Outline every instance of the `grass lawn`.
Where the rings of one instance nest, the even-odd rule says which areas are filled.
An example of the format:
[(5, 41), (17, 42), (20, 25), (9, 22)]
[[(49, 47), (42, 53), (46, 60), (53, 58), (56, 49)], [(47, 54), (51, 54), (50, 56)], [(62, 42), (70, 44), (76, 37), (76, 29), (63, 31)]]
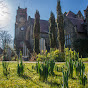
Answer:
[[(17, 75), (17, 63), (15, 62), (11, 62), (9, 63), (10, 73), (10, 77), (11, 78), (7, 79), (6, 78), (3, 74), (2, 64), (0, 61), (0, 88), (62, 88), (60, 87), (59, 87), (62, 82), (61, 79), (62, 81), (62, 72), (54, 72), (55, 74), (55, 76), (51, 77), (53, 76), (49, 76), (47, 82), (44, 82), (39, 80), (39, 76), (34, 69), (33, 71), (32, 69), (32, 65), (35, 65), (35, 63), (24, 63), (25, 67), (24, 75), (20, 77)], [(76, 79), (78, 79), (75, 74), (75, 71), (74, 73), (74, 78), (72, 79), (69, 78), (68, 83), (69, 81), (69, 88), (84, 88), (82, 87), (84, 86), (80, 85), (79, 80)], [(88, 73), (88, 63), (85, 63), (85, 73)], [(64, 64), (65, 63), (61, 63), (59, 64), (55, 64), (59, 66), (57, 67), (62, 67)], [(88, 82), (87, 80), (86, 88), (88, 88)]]
[[(88, 58), (82, 58), (83, 63), (84, 62), (88, 62)], [(78, 59), (81, 60), (81, 58)]]

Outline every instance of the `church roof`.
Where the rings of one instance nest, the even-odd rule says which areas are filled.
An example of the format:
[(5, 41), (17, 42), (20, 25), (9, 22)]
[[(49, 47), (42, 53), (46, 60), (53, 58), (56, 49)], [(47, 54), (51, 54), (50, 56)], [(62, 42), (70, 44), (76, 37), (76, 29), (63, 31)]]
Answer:
[(71, 11), (70, 11), (65, 15), (68, 17), (75, 17), (76, 15)]
[[(40, 32), (44, 33), (48, 33), (49, 31), (49, 22), (46, 20), (41, 20), (40, 18)], [(32, 24), (34, 24), (34, 19), (32, 17), (31, 20)]]
[(85, 32), (85, 30), (83, 30), (83, 28), (81, 24), (85, 21), (82, 19), (77, 18), (75, 14), (73, 12), (69, 11), (66, 15), (69, 20), (70, 20), (73, 25), (77, 27), (77, 32)]
[(84, 19), (84, 18), (80, 10), (79, 10), (77, 14), (77, 17), (83, 19)]
[(82, 27), (81, 23), (83, 23), (83, 20), (82, 19), (74, 18), (69, 18), (73, 25), (77, 27), (77, 31), (80, 32), (84, 32), (84, 31)]
[(49, 28), (48, 25), (49, 27), (49, 22), (45, 20), (40, 20), (40, 32), (45, 32), (45, 33), (49, 32)]

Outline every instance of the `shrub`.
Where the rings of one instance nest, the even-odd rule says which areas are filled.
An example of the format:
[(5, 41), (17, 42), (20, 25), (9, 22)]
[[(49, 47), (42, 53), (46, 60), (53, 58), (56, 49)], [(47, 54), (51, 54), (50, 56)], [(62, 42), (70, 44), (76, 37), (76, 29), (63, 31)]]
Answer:
[(67, 60), (72, 59), (73, 61), (76, 60), (76, 62), (79, 58), (79, 53), (77, 53), (74, 49), (74, 52), (71, 48), (69, 49), (70, 48), (65, 48), (65, 60)]
[(37, 60), (37, 53), (35, 51), (30, 55), (32, 60)]
[(84, 87), (87, 82), (87, 77), (83, 74), (85, 74), (85, 66), (81, 60), (80, 61), (76, 61), (75, 64), (74, 68), (75, 67), (76, 74), (79, 78), (80, 84), (84, 85)]
[(11, 49), (11, 53), (12, 51), (11, 56), (11, 60), (13, 61), (17, 61), (18, 57), (18, 55), (17, 55), (15, 50)]
[(63, 73), (63, 88), (68, 88), (68, 71), (66, 71), (61, 73)]
[(69, 48), (65, 48), (65, 52), (60, 52), (58, 49), (54, 50), (56, 49), (51, 49), (49, 53), (47, 51), (43, 52), (43, 50), (41, 54), (39, 53), (37, 56), (37, 61), (44, 61), (47, 57), (47, 60), (51, 59), (51, 58), (55, 60), (57, 62), (62, 62), (68, 60), (69, 60), (69, 58), (73, 60), (74, 61), (79, 59), (79, 53), (77, 53), (74, 49), (74, 51), (70, 49), (69, 51)]
[(50, 59), (50, 55), (49, 57), (48, 54), (47, 50), (44, 52), (43, 50), (41, 54), (39, 53), (37, 56), (37, 61), (42, 61), (49, 60)]
[(38, 63), (36, 63), (36, 72), (39, 73), (39, 79), (45, 81), (47, 81), (48, 76), (49, 72), (49, 65), (48, 61), (43, 62), (43, 64), (40, 64), (38, 60)]
[(46, 82), (48, 77), (49, 71), (49, 64), (50, 63), (46, 62), (45, 63), (41, 65), (41, 69), (39, 70), (40, 76), (41, 79), (42, 77), (44, 82), (46, 79)]
[(64, 53), (59, 51), (60, 50), (54, 50), (56, 51), (52, 50), (49, 54), (47, 51), (43, 52), (42, 50), (42, 53), (37, 55), (38, 58), (36, 59), (39, 61), (44, 61), (47, 57), (47, 60), (51, 59), (51, 58), (55, 60), (56, 62), (60, 62), (65, 61), (65, 54)]
[(87, 82), (87, 77), (83, 74), (85, 74), (85, 64), (84, 66), (83, 62), (79, 62), (81, 63), (81, 68), (80, 77), (79, 75), (80, 84), (84, 85), (84, 87)]
[(3, 52), (3, 61), (7, 61), (7, 47), (5, 45)]
[[(41, 63), (40, 65), (39, 60), (37, 64), (36, 62), (36, 72), (39, 73), (39, 79), (44, 80), (42, 81), (47, 81), (48, 75), (51, 74), (49, 75), (54, 75), (54, 69), (55, 63), (53, 59), (49, 60), (45, 59), (47, 60), (43, 61), (42, 65)], [(31, 67), (34, 69), (35, 69), (33, 66)]]
[(19, 76), (23, 75), (24, 70), (24, 66), (22, 60), (22, 52), (20, 50), (20, 62), (21, 60), (20, 64), (18, 59), (17, 71), (17, 73)]
[(70, 60), (66, 61), (67, 71), (68, 69), (68, 74), (72, 79), (73, 75), (73, 60), (72, 59), (68, 59)]
[(77, 53), (78, 51), (81, 57), (81, 55), (84, 57), (88, 57), (88, 46), (86, 44), (88, 43), (88, 39), (78, 39), (74, 41), (73, 43), (74, 51), (75, 49)]
[(12, 62), (13, 61), (17, 61), (18, 60), (18, 56), (16, 55), (13, 57), (11, 57)]
[(81, 75), (81, 61), (75, 61), (74, 67), (75, 69), (76, 74), (78, 77), (80, 73)]
[(36, 72), (39, 73), (40, 67), (40, 65), (39, 60), (37, 64), (36, 62)]
[(84, 75), (80, 75), (79, 79), (80, 81), (80, 85), (81, 83), (84, 87), (87, 82), (87, 77), (83, 74)]
[(58, 67), (56, 64), (55, 67), (55, 71), (60, 72), (62, 72), (63, 67)]
[(54, 72), (55, 61), (54, 60), (50, 60), (49, 63), (49, 72), (52, 76), (54, 73), (53, 70)]
[(8, 68), (8, 64), (10, 64), (4, 61), (2, 61), (3, 71), (4, 77), (5, 75), (8, 80), (8, 76), (10, 75), (10, 68)]
[(54, 50), (56, 51), (52, 52), (52, 57), (53, 57), (55, 61), (60, 62), (66, 61), (65, 60), (65, 54), (64, 53), (59, 51), (60, 50)]
[(75, 61), (74, 67), (76, 72), (76, 75), (79, 76), (83, 73), (84, 73), (85, 69), (85, 67), (82, 61), (81, 60), (79, 61)]

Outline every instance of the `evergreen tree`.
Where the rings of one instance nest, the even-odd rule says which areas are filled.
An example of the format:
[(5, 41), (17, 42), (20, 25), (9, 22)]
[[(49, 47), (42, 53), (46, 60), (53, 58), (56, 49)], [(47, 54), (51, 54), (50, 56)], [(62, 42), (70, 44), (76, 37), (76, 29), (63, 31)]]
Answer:
[(87, 26), (87, 36), (88, 34), (88, 5), (85, 11), (87, 12), (85, 14)]
[(37, 9), (35, 15), (34, 28), (34, 51), (38, 54), (40, 52), (39, 45), (40, 32), (40, 18), (39, 11)]
[(63, 23), (64, 25), (63, 20), (63, 15), (61, 11), (60, 0), (58, 0), (57, 3), (57, 23), (58, 35), (59, 47), (60, 51), (63, 52), (64, 52), (64, 45), (65, 41), (64, 36), (64, 27)]
[(55, 26), (56, 28), (55, 17), (52, 11), (50, 17), (49, 21), (50, 25), (49, 27), (50, 37), (49, 35), (50, 39), (50, 47), (52, 48), (56, 48), (56, 44), (57, 46), (56, 41), (56, 30)]

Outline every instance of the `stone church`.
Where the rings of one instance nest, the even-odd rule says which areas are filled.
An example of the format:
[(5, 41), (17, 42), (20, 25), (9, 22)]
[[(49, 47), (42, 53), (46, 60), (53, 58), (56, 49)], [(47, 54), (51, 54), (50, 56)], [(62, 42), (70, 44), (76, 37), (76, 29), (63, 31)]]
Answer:
[[(23, 8), (18, 7), (16, 18), (15, 27), (15, 35), (14, 44), (15, 46), (17, 51), (19, 52), (20, 50), (24, 52), (23, 53), (24, 55), (28, 55), (28, 51), (33, 52), (34, 43), (33, 32), (34, 22), (34, 18), (29, 17), (31, 16), (28, 17), (27, 14), (27, 8), (23, 9)], [(40, 20), (40, 47), (43, 51), (45, 49), (49, 50), (49, 37), (48, 32), (49, 34), (49, 27), (48, 29), (49, 24), (47, 20)], [(28, 18), (27, 20), (27, 16)]]
[[(14, 43), (17, 51), (22, 50), (23, 52), (23, 54), (28, 55), (28, 51), (33, 52), (34, 43), (33, 32), (34, 22), (34, 18), (29, 17), (31, 16), (28, 17), (27, 14), (27, 8), (23, 9), (23, 8), (18, 7), (16, 18), (15, 27), (15, 36)], [(70, 48), (71, 47), (72, 49), (72, 41), (73, 43), (74, 39), (81, 38), (88, 38), (88, 25), (87, 27), (88, 21), (88, 6), (85, 11), (84, 9), (85, 18), (79, 10), (77, 14), (74, 13), (70, 11), (67, 14), (66, 12), (62, 15), (64, 15), (64, 24), (65, 40), (65, 46)], [(49, 44), (49, 22), (46, 20), (41, 20), (40, 18), (40, 48), (44, 50), (44, 48), (48, 50), (48, 52), (50, 47)]]

